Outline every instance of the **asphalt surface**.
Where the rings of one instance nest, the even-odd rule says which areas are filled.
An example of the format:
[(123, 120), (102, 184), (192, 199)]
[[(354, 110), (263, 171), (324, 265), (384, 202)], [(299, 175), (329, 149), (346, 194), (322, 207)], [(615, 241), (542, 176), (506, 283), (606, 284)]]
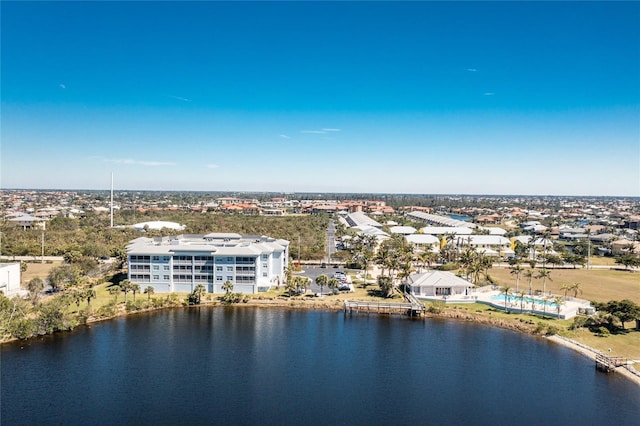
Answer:
[[(313, 280), (308, 288), (308, 292), (313, 293), (320, 293), (320, 286), (316, 285), (315, 278), (320, 275), (325, 275), (329, 278), (332, 278), (337, 271), (341, 271), (346, 273), (353, 272), (358, 272), (356, 271), (352, 271), (342, 268), (334, 268), (332, 267), (322, 268), (318, 266), (302, 266), (303, 271), (299, 273), (294, 273), (294, 275), (307, 277)], [(323, 289), (323, 293), (325, 294), (329, 293), (330, 289), (325, 286)]]

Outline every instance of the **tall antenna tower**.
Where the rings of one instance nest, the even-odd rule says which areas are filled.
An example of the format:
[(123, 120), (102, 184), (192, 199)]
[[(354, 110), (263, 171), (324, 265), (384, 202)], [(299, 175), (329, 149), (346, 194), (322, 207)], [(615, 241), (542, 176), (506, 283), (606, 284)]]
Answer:
[(110, 227), (113, 228), (114, 224), (114, 218), (113, 213), (114, 209), (113, 198), (113, 187), (114, 189), (113, 181), (113, 171), (111, 174), (111, 181), (110, 200)]

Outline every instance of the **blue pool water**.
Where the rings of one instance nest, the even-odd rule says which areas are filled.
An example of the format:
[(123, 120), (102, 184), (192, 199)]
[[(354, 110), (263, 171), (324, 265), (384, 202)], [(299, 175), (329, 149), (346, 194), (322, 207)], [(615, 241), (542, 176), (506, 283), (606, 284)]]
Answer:
[[(556, 303), (551, 301), (535, 298), (529, 296), (525, 296), (524, 301), (525, 304), (534, 302), (536, 306), (543, 307), (541, 306), (545, 305), (549, 308), (556, 309), (557, 307)], [(510, 303), (517, 304), (519, 307), (521, 302), (520, 297), (512, 295), (507, 295), (507, 302)], [(505, 294), (499, 294), (491, 297), (492, 300), (501, 303), (505, 302)]]

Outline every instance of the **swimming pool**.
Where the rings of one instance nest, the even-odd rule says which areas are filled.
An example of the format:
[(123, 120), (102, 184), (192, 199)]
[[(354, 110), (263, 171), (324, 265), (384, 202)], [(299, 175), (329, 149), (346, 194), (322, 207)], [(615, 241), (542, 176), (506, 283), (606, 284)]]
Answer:
[[(544, 304), (549, 308), (553, 309), (557, 309), (557, 306), (555, 302), (529, 296), (524, 296), (524, 303), (525, 309), (527, 304), (534, 303), (538, 307), (543, 307)], [(507, 295), (507, 303), (515, 304), (518, 307), (520, 307), (522, 302), (519, 296), (512, 295)], [(505, 302), (505, 294), (499, 294), (491, 297), (491, 300), (497, 302), (504, 304)]]

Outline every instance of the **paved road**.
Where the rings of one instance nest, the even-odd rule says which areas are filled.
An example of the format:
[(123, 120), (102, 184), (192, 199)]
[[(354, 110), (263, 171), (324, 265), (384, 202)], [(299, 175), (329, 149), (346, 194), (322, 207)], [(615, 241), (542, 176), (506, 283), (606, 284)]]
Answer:
[(331, 255), (336, 252), (335, 231), (336, 231), (335, 224), (332, 219), (329, 223), (326, 233), (327, 260), (327, 263), (330, 264), (331, 262)]

